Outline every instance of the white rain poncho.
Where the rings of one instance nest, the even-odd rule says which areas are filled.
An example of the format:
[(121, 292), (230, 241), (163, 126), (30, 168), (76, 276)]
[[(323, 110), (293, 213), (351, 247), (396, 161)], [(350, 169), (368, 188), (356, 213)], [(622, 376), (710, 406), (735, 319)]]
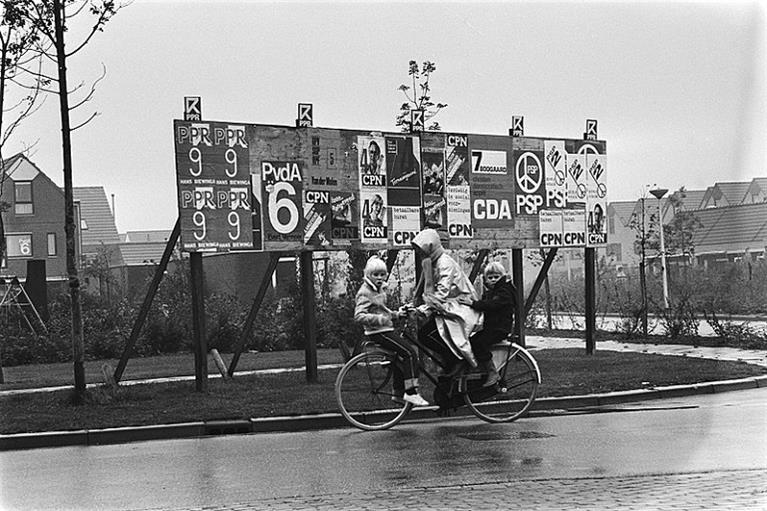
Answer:
[(466, 297), (476, 301), (479, 297), (468, 277), (457, 262), (443, 251), (437, 230), (426, 229), (417, 234), (412, 243), (427, 253), (431, 264), (431, 275), (424, 275), (424, 304), (432, 311), (436, 312), (435, 321), (441, 337), (456, 357), (464, 359), (476, 368), (476, 361), (470, 345), (469, 338), (472, 333), (481, 329), (483, 317), (482, 313), (458, 302), (459, 297)]

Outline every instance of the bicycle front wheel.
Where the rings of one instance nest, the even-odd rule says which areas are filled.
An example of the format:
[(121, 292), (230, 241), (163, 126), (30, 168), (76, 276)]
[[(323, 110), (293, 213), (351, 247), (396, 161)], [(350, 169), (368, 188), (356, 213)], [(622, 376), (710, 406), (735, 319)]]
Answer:
[(407, 413), (413, 405), (401, 401), (402, 396), (395, 396), (393, 388), (395, 364), (396, 359), (393, 353), (379, 350), (362, 353), (354, 357), (342, 367), (336, 379), (335, 388), (336, 399), (342, 414), (352, 425), (364, 430), (382, 430), (395, 426)]
[(464, 396), (465, 403), (477, 417), (488, 422), (511, 422), (521, 417), (529, 410), (533, 403), (541, 380), (540, 373), (535, 359), (521, 346), (507, 344), (493, 346), (493, 358), (500, 376), (500, 380), (494, 387), (484, 388), (477, 383), (472, 386), (472, 382), (468, 381), (468, 389)]

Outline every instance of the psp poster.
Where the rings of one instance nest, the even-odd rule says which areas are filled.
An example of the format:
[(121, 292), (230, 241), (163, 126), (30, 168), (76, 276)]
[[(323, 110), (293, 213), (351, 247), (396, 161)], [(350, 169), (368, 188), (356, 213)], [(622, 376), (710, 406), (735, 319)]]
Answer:
[(514, 173), (516, 184), (516, 214), (536, 215), (544, 204), (545, 194), (543, 156), (541, 151), (514, 149), (513, 154)]

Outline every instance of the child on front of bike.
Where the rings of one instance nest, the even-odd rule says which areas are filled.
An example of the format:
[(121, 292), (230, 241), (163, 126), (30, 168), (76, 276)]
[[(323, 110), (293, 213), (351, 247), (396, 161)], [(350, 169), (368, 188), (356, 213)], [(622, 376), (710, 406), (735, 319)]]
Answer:
[(512, 329), (512, 320), (516, 302), (516, 290), (506, 274), (503, 265), (498, 262), (491, 262), (486, 265), (483, 274), (484, 291), (482, 298), (478, 300), (473, 300), (466, 298), (460, 298), (461, 302), (473, 308), (484, 313), (484, 325), (482, 330), (473, 336), (470, 341), (480, 369), (488, 374), (483, 386), (488, 387), (494, 385), (500, 378), (492, 359), (491, 346), (507, 338)]
[(468, 277), (457, 262), (447, 254), (441, 244), (438, 232), (432, 229), (425, 229), (415, 236), (411, 244), (416, 252), (423, 258), (422, 264), (424, 281), (423, 304), (418, 307), (419, 311), (427, 317), (427, 321), (419, 330), (418, 335), (419, 341), (439, 355), (446, 373), (450, 374), (462, 367), (461, 360), (472, 367), (478, 366), (469, 341), (470, 335), (482, 326), (482, 314), (461, 302), (460, 298), (475, 300), (479, 298)]
[(425, 406), (429, 404), (418, 392), (418, 355), (415, 347), (401, 338), (394, 330), (393, 319), (406, 316), (407, 312), (403, 310), (396, 312), (390, 310), (386, 305), (387, 294), (385, 290), (388, 274), (386, 263), (376, 255), (368, 259), (364, 271), (363, 282), (356, 295), (354, 319), (364, 327), (365, 334), (373, 342), (397, 354), (397, 363), (394, 368), (393, 400), (409, 402), (416, 406)]

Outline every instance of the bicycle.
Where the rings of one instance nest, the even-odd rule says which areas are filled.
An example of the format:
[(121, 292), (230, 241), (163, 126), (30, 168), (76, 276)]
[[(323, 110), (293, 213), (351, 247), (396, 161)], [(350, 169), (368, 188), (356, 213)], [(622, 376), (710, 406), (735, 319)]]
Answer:
[[(409, 333), (409, 324), (407, 321), (402, 333), (405, 338), (419, 348), (426, 357), (417, 362), (422, 377), (426, 377), (434, 386), (433, 400), (439, 405), (439, 410), (450, 410), (465, 404), (476, 417), (491, 423), (510, 422), (522, 417), (533, 405), (541, 378), (536, 360), (525, 348), (516, 343), (512, 334), (504, 341), (492, 346), (493, 361), (500, 376), (498, 383), (489, 387), (482, 387), (488, 373), (462, 370), (452, 375), (434, 375), (425, 364), (426, 359), (430, 359), (446, 373), (447, 368), (438, 355)], [(342, 414), (351, 425), (364, 430), (384, 430), (392, 427), (401, 421), (414, 406), (394, 394), (392, 387), (396, 358), (396, 354), (368, 340), (361, 340), (355, 346), (356, 355), (346, 362), (339, 372), (335, 384), (336, 399)]]

